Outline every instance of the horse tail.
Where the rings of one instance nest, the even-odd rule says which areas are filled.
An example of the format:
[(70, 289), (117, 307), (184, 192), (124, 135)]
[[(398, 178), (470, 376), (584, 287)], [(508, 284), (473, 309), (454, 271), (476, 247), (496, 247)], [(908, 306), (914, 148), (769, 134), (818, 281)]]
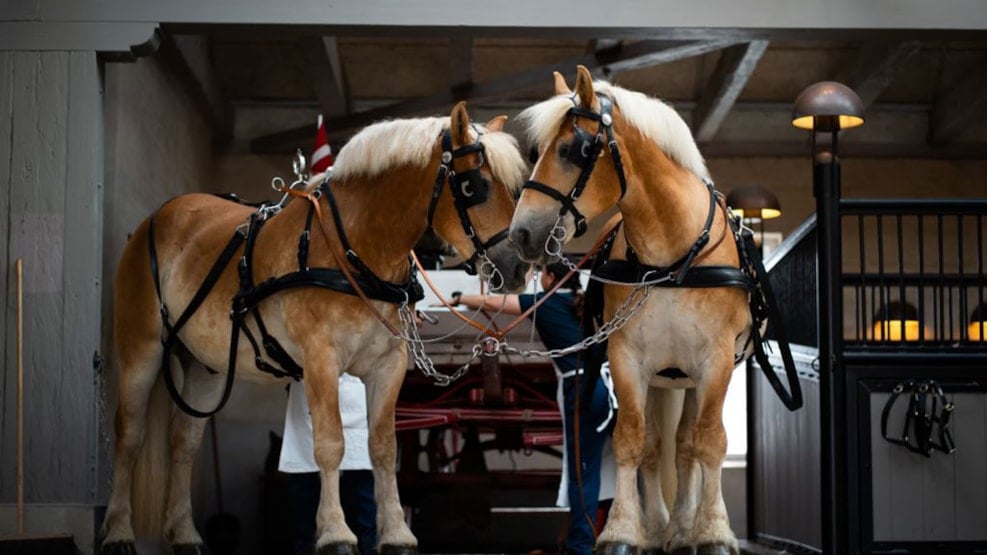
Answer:
[(661, 451), (659, 455), (659, 465), (661, 476), (662, 493), (667, 507), (673, 507), (677, 486), (676, 463), (676, 434), (684, 405), (685, 389), (659, 389), (660, 403), (660, 417)]
[[(148, 400), (144, 440), (134, 465), (131, 501), (133, 513), (132, 521), (137, 537), (156, 538), (162, 537), (170, 468), (170, 424), (174, 407), (164, 384), (163, 374), (159, 372)], [(167, 366), (162, 371), (172, 371)], [(181, 373), (176, 377), (180, 380)]]

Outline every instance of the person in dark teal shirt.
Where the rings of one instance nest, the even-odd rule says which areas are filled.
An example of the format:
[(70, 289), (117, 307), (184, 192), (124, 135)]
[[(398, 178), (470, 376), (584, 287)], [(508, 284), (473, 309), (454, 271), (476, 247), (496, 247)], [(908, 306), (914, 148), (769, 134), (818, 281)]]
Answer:
[[(559, 506), (570, 506), (570, 517), (565, 543), (565, 553), (572, 555), (592, 555), (595, 543), (595, 524), (600, 492), (602, 456), (605, 440), (611, 434), (614, 420), (611, 408), (611, 396), (604, 379), (591, 379), (582, 372), (581, 351), (553, 359), (559, 381), (557, 398), (562, 409), (565, 441), (563, 484), (560, 488)], [(574, 274), (530, 316), (541, 339), (547, 349), (561, 349), (579, 343), (583, 338), (581, 321), (583, 296), (578, 274)], [(520, 315), (536, 303), (560, 280), (565, 280), (569, 272), (565, 264), (555, 263), (542, 268), (541, 281), (542, 291), (535, 294), (507, 295), (453, 295), (452, 304), (476, 309), (482, 307), (492, 312)], [(577, 426), (579, 435), (579, 458), (575, 454), (575, 437)], [(578, 426), (575, 417), (577, 395), (581, 404)], [(592, 385), (594, 389), (592, 395), (586, 395), (586, 389)]]

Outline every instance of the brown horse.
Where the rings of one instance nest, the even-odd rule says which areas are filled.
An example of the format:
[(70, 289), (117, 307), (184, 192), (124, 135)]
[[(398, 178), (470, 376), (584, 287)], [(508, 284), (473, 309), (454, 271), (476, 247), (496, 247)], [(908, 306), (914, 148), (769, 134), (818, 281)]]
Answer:
[[(104, 553), (134, 553), (135, 526), (143, 535), (161, 533), (175, 552), (195, 553), (202, 542), (191, 518), (190, 469), (206, 422), (150, 398), (161, 396), (163, 340), (178, 326), (176, 349), (217, 374), (195, 367), (176, 373), (182, 400), (196, 412), (221, 405), (232, 382), (226, 378), (239, 363), (239, 378), (265, 383), (284, 383), (284, 379), (258, 370), (252, 343), (237, 338), (266, 336), (253, 317), (258, 312), (265, 330), (304, 371), (304, 387), (311, 405), (316, 460), (321, 470), (321, 497), (317, 515), (318, 553), (355, 554), (357, 539), (345, 523), (339, 499), (339, 467), (344, 447), (336, 393), (341, 372), (361, 378), (366, 385), (380, 552), (384, 554), (415, 553), (417, 541), (405, 523), (396, 482), (395, 404), (409, 360), (400, 324), (407, 324), (416, 287), (408, 254), (429, 226), (478, 265), (504, 292), (522, 288), (528, 266), (504, 240), (525, 167), (514, 138), (501, 131), (506, 117), (495, 118), (485, 126), (472, 124), (463, 102), (447, 117), (378, 122), (360, 132), (340, 151), (332, 178), (320, 186), (319, 195), (288, 202), (279, 213), (268, 213), (263, 227), (232, 252), (241, 264), (218, 264), (234, 230), (241, 230), (258, 210), (214, 196), (193, 193), (170, 200), (140, 225), (127, 245), (117, 272), (115, 292), (115, 340), (120, 366), (120, 403), (117, 413), (113, 489), (102, 530)], [(286, 275), (298, 276), (299, 286), (282, 288), (252, 301), (244, 294), (244, 267), (247, 281), (262, 289)], [(221, 269), (215, 284), (183, 326), (176, 322), (216, 265)], [(135, 466), (139, 449), (150, 453), (160, 471)], [(249, 313), (251, 317), (234, 330), (230, 314)], [(340, 277), (338, 260), (344, 260), (354, 279)], [(284, 359), (269, 354), (261, 358), (270, 364)], [(368, 298), (352, 294), (361, 288)], [(306, 257), (299, 244), (304, 235)]]
[[(604, 318), (629, 317), (628, 323), (609, 336), (608, 353), (619, 406), (613, 444), (618, 465), (616, 493), (607, 524), (598, 539), (598, 552), (611, 554), (668, 551), (711, 553), (738, 552), (721, 493), (721, 467), (727, 448), (721, 410), (731, 374), (738, 361), (748, 356), (752, 326), (747, 279), (740, 272), (740, 255), (729, 226), (726, 211), (709, 181), (706, 166), (686, 124), (668, 105), (644, 95), (593, 79), (580, 65), (574, 93), (556, 73), (556, 96), (526, 110), (521, 116), (540, 154), (530, 181), (524, 187), (509, 235), (526, 260), (539, 262), (558, 252), (565, 240), (585, 230), (585, 221), (618, 206), (624, 224), (612, 243), (611, 257), (632, 270), (632, 280), (608, 280), (604, 286)], [(676, 436), (677, 491), (671, 516), (662, 498), (659, 462), (661, 404), (668, 389), (686, 388), (684, 407)], [(699, 276), (715, 266), (744, 284), (725, 286), (696, 285), (687, 275)], [(643, 478), (643, 504), (638, 489), (638, 471)]]

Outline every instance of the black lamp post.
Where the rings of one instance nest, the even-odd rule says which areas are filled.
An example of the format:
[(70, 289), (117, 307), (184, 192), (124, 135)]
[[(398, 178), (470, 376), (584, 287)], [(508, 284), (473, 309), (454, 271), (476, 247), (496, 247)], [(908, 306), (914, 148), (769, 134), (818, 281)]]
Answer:
[[(846, 512), (849, 501), (846, 488), (847, 474), (844, 436), (846, 419), (845, 374), (842, 363), (843, 339), (843, 318), (841, 284), (842, 263), (840, 217), (840, 169), (838, 155), (838, 139), (840, 130), (863, 125), (863, 102), (851, 89), (837, 82), (828, 81), (814, 84), (803, 90), (793, 104), (792, 126), (812, 131), (813, 166), (813, 183), (817, 214), (817, 295), (819, 311), (818, 346), (819, 350), (821, 453), (822, 540), (824, 553), (844, 553), (848, 550)], [(829, 146), (820, 144), (817, 137), (822, 133), (831, 133)]]

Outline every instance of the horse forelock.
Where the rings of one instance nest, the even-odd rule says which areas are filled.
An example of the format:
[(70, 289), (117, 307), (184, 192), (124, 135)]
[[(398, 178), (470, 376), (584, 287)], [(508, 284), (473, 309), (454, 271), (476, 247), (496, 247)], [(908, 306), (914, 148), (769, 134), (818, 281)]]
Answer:
[[(709, 171), (687, 124), (673, 108), (661, 100), (635, 91), (631, 91), (604, 81), (595, 81), (594, 90), (611, 98), (620, 109), (623, 119), (652, 141), (673, 160), (702, 179), (709, 179)], [(528, 108), (519, 115), (525, 127), (527, 136), (532, 143), (540, 146), (551, 140), (563, 119), (573, 105), (569, 95), (558, 95)]]
[(423, 118), (387, 120), (370, 125), (355, 135), (340, 151), (336, 158), (333, 170), (333, 179), (374, 178), (396, 168), (409, 165), (425, 168), (430, 164), (435, 142), (444, 129), (449, 128), (449, 118)]
[[(409, 165), (425, 168), (430, 164), (435, 143), (442, 132), (450, 127), (450, 118), (446, 117), (407, 119), (382, 121), (367, 127), (354, 136), (341, 150), (335, 161), (333, 172), (333, 179), (374, 178), (398, 167)], [(520, 191), (526, 166), (513, 136), (502, 132), (487, 132), (485, 126), (477, 125), (481, 133), (479, 139), (485, 148), (486, 159), (492, 173), (513, 191)], [(476, 133), (471, 131), (472, 138), (476, 140)]]
[[(480, 136), (479, 141), (484, 147), (485, 158), (491, 172), (514, 193), (518, 193), (521, 189), (527, 169), (526, 163), (519, 150), (517, 141), (512, 135), (502, 132), (483, 132)], [(484, 127), (480, 126), (481, 131), (485, 131)]]

